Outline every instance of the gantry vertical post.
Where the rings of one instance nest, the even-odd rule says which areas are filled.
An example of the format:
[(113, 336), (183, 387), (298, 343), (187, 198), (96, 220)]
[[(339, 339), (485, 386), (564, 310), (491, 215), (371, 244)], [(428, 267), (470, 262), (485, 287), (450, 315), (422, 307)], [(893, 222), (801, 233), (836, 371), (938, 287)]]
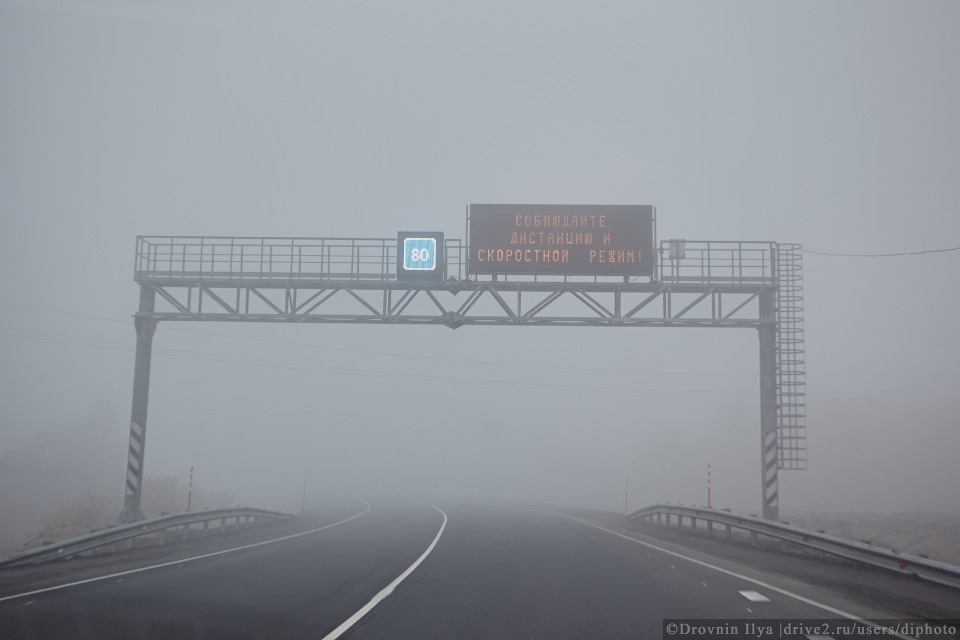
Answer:
[(763, 518), (771, 520), (779, 520), (778, 479), (776, 365), (777, 360), (776, 345), (776, 315), (775, 302), (776, 290), (768, 289), (759, 294), (759, 346), (760, 370), (761, 439)]
[(125, 487), (124, 507), (118, 519), (120, 523), (136, 522), (144, 519), (140, 506), (142, 487), (150, 371), (153, 338), (157, 322), (153, 316), (155, 301), (155, 291), (152, 287), (141, 284), (139, 311), (134, 319), (137, 336), (129, 445)]

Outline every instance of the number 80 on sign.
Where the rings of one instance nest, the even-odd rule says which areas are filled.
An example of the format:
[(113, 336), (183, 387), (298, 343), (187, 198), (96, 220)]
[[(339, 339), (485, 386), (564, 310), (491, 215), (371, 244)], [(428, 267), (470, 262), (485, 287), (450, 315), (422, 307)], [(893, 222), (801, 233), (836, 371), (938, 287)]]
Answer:
[(430, 271), (436, 269), (437, 242), (435, 238), (423, 238), (410, 237), (404, 238), (403, 245), (403, 267), (406, 270), (419, 271)]
[(399, 281), (408, 282), (431, 283), (441, 282), (445, 277), (444, 233), (440, 232), (424, 231), (402, 231), (398, 233), (396, 255), (396, 276)]

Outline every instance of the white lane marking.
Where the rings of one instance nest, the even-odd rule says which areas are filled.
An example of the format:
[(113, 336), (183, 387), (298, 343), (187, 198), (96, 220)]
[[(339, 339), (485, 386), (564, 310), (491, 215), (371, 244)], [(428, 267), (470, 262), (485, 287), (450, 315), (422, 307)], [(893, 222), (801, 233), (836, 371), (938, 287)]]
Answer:
[[(810, 605), (874, 628), (883, 628), (878, 625), (855, 615), (813, 600), (787, 590), (715, 565), (682, 554), (626, 535), (578, 518), (571, 516), (544, 511), (537, 511), (575, 521), (630, 541), (717, 571), (795, 599)], [(890, 634), (899, 637), (903, 640), (912, 640), (908, 637), (898, 634)]]
[(0, 602), (85, 584), (170, 566), (181, 563), (191, 562), (197, 560), (226, 554), (231, 552), (243, 550), (299, 537), (325, 530), (353, 520), (369, 512), (371, 508), (369, 503), (363, 502), (367, 505), (365, 510), (349, 518), (318, 528), (274, 539), (246, 545), (192, 557), (130, 570), (92, 578), (9, 596), (0, 597)]
[(435, 538), (422, 555), (398, 577), (380, 592), (370, 601), (334, 630), (325, 636), (322, 640), (334, 640), (338, 638), (355, 624), (378, 604), (392, 593), (398, 585), (414, 571), (426, 558), (432, 551), (442, 535), (448, 520), (447, 514), (434, 505), (429, 505), (438, 511), (443, 517), (443, 522)]
[(746, 598), (752, 602), (770, 602), (770, 599), (756, 591), (744, 590), (739, 591), (739, 593)]

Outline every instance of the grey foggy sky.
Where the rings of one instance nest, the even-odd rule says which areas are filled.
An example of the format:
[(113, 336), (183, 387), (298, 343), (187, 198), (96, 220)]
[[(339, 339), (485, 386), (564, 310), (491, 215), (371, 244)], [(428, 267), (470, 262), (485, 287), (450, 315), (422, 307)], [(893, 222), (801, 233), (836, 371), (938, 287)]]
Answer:
[[(0, 303), (0, 388), (0, 451), (41, 430), (67, 424), (103, 401), (113, 407), (125, 442), (133, 367), (133, 243), (138, 234), (390, 237), (403, 228), (435, 229), (462, 238), (465, 205), (472, 202), (650, 204), (657, 206), (659, 238), (795, 241), (815, 251), (858, 253), (912, 251), (960, 245), (960, 40), (960, 4), (953, 2), (599, 2), (160, 2), (0, 0)], [(211, 324), (160, 325), (155, 342), (146, 472), (184, 475), (193, 464), (205, 480), (253, 504), (297, 495), (305, 477), (314, 495), (335, 487), (360, 493), (388, 483), (621, 509), (624, 473), (630, 472), (633, 506), (660, 500), (702, 502), (706, 462), (712, 462), (716, 503), (759, 509), (757, 341), (753, 331), (313, 326), (255, 327)], [(958, 354), (957, 252), (900, 258), (850, 259), (805, 255), (810, 471), (781, 475), (781, 509), (960, 509)], [(579, 391), (415, 381), (344, 373), (342, 369), (591, 387)], [(237, 363), (243, 357), (341, 369), (306, 372)], [(182, 358), (190, 352), (221, 354), (230, 364)], [(68, 316), (26, 306), (97, 316)]]

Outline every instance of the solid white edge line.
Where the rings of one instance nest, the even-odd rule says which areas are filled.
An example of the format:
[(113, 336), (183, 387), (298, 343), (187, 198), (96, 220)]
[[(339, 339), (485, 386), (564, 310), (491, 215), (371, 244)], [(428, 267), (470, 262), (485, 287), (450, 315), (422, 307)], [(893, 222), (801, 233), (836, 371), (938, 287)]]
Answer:
[(447, 514), (434, 505), (429, 505), (440, 513), (443, 517), (443, 522), (435, 538), (422, 555), (399, 576), (365, 605), (339, 626), (324, 637), (323, 640), (334, 640), (338, 638), (355, 624), (378, 604), (392, 593), (398, 585), (414, 571), (427, 557), (432, 551), (438, 542), (444, 530), (448, 520)]
[(82, 580), (46, 588), (8, 596), (0, 597), (0, 602), (85, 584), (179, 564), (216, 556), (295, 538), (325, 530), (353, 520), (369, 512), (371, 508), (370, 504), (364, 501), (366, 505), (365, 510), (349, 518), (318, 528), (278, 538), (201, 555), (111, 574)]
[[(562, 514), (552, 513), (553, 515), (575, 521), (636, 543), (714, 570), (719, 572), (751, 583), (800, 601), (804, 603), (874, 628), (882, 628), (881, 626), (855, 615), (805, 597), (787, 590), (715, 565), (658, 546), (606, 528), (573, 516)], [(905, 640), (911, 640), (909, 637), (893, 634)], [(541, 513), (550, 513), (550, 512), (535, 510)]]

